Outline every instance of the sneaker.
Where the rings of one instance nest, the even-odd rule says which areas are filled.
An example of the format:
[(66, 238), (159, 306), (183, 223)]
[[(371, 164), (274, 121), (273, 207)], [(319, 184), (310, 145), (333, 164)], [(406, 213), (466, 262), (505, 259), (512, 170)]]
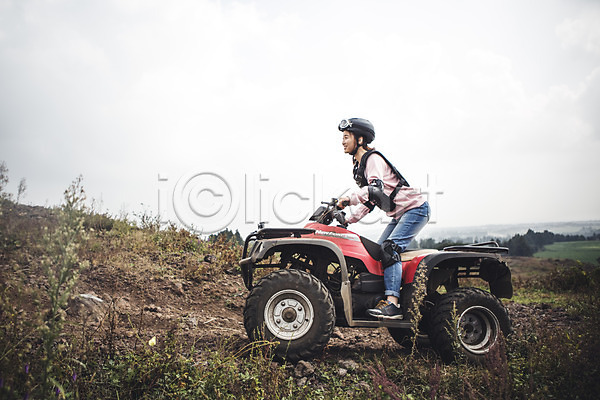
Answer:
[(382, 319), (403, 319), (402, 311), (401, 308), (386, 300), (381, 300), (374, 309), (367, 309), (367, 314), (374, 317)]

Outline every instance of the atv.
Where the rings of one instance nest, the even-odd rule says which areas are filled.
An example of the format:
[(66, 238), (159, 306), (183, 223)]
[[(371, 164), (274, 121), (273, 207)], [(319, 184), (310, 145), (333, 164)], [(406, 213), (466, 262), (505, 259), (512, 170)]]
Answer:
[[(403, 276), (400, 300), (405, 316), (402, 320), (379, 319), (369, 316), (366, 312), (384, 298), (383, 269), (380, 260), (381, 247), (376, 243), (346, 229), (344, 214), (337, 206), (337, 198), (318, 207), (304, 228), (265, 228), (263, 224), (246, 238), (240, 263), (244, 283), (249, 291), (244, 310), (244, 325), (250, 340), (269, 340), (278, 343), (275, 348), (276, 357), (294, 362), (314, 357), (324, 349), (336, 326), (356, 328), (373, 328), (386, 327), (394, 340), (405, 347), (412, 344), (431, 345), (445, 362), (451, 362), (461, 355), (479, 363), (491, 349), (499, 345), (502, 334), (507, 335), (511, 329), (508, 313), (499, 298), (511, 298), (513, 293), (510, 269), (499, 256), (509, 250), (492, 242), (447, 247), (442, 250), (417, 250), (402, 252)], [(488, 283), (489, 291), (459, 285), (465, 281), (470, 284), (476, 277)], [(263, 276), (255, 282), (254, 274)]]

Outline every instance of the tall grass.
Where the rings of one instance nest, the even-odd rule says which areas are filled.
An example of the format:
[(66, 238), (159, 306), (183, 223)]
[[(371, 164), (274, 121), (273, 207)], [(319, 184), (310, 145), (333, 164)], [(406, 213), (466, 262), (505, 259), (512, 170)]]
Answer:
[[(348, 371), (340, 367), (340, 356), (326, 349), (321, 357), (310, 361), (314, 371), (299, 376), (297, 366), (273, 362), (272, 342), (251, 343), (236, 336), (225, 337), (217, 344), (207, 344), (200, 329), (192, 342), (181, 333), (179, 321), (173, 321), (169, 331), (153, 344), (144, 334), (148, 328), (143, 310), (137, 315), (129, 315), (127, 324), (134, 337), (129, 339), (118, 334), (119, 317), (114, 300), (105, 309), (98, 324), (72, 321), (65, 314), (68, 298), (76, 293), (79, 273), (87, 273), (85, 266), (109, 265), (119, 274), (142, 270), (170, 279), (219, 283), (225, 279), (224, 271), (239, 259), (239, 247), (221, 239), (210, 243), (174, 226), (156, 230), (153, 226), (142, 227), (124, 220), (103, 216), (83, 207), (84, 194), (79, 177), (66, 191), (64, 204), (58, 209), (44, 211), (43, 218), (33, 220), (14, 211), (17, 205), (5, 197), (0, 206), (0, 224), (3, 246), (0, 253), (0, 277), (4, 284), (0, 291), (0, 399), (44, 398), (86, 399), (107, 398), (132, 399), (340, 399), (350, 398), (409, 399), (510, 399), (555, 398), (592, 399), (600, 392), (600, 368), (597, 362), (600, 352), (600, 302), (597, 298), (600, 276), (599, 269), (562, 269), (534, 279), (521, 281), (515, 290), (522, 299), (535, 290), (569, 305), (562, 323), (552, 322), (534, 313), (530, 319), (520, 319), (513, 334), (506, 338), (501, 347), (488, 355), (483, 365), (472, 365), (462, 360), (446, 365), (430, 349), (414, 347), (408, 351), (391, 344), (378, 351), (344, 352), (343, 361), (354, 360), (358, 368)], [(211, 264), (203, 261), (206, 254), (217, 255), (217, 261)]]

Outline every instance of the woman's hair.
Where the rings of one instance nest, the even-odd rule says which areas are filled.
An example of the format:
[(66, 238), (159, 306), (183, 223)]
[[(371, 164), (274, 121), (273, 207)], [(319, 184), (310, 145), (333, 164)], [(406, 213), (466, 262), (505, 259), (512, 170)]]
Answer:
[(370, 147), (366, 142), (366, 140), (363, 135), (359, 135), (352, 132), (350, 132), (355, 138), (358, 145), (358, 141), (359, 137), (363, 137), (363, 144), (359, 146), (362, 147), (367, 151), (374, 150), (374, 147)]

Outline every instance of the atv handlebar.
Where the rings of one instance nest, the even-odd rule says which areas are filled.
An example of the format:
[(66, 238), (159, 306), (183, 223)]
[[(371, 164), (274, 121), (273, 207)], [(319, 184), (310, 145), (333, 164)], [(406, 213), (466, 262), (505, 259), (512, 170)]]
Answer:
[[(328, 202), (323, 201), (320, 203), (327, 206), (325, 207), (322, 206), (318, 208), (310, 219), (311, 220), (328, 225), (335, 219), (341, 226), (346, 227), (348, 224), (345, 217), (345, 212), (341, 211), (343, 209), (338, 206), (338, 198), (333, 198)], [(342, 203), (346, 206), (345, 202)]]
[[(329, 202), (321, 201), (321, 204), (324, 204), (330, 206), (330, 207), (334, 207), (334, 206), (339, 210), (344, 209), (338, 206), (338, 204), (339, 202), (337, 198), (331, 198), (333, 199)], [(350, 205), (350, 204), (349, 200), (345, 200), (340, 204), (345, 207)]]

